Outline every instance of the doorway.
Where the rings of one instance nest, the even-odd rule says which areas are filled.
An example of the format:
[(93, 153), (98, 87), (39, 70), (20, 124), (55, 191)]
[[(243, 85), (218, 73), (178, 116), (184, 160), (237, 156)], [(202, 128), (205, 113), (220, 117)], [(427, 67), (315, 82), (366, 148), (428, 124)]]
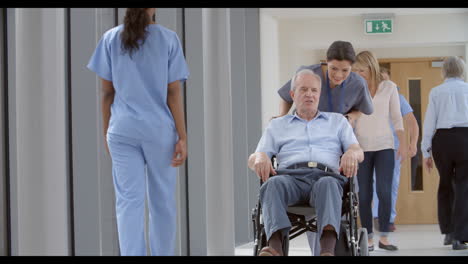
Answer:
[[(415, 58), (393, 59), (380, 59), (379, 62), (382, 66), (389, 68), (391, 73), (391, 80), (396, 83), (400, 90), (399, 92), (407, 99), (411, 106), (419, 126), (419, 136), (417, 146), (418, 151), (415, 157), (406, 160), (401, 164), (400, 182), (397, 202), (396, 206), (397, 214), (395, 221), (396, 224), (437, 224), (437, 192), (439, 180), (439, 176), (437, 170), (433, 170), (429, 174), (423, 167), (423, 159), (420, 147), (425, 114), (431, 89), (443, 82), (440, 63), (445, 58), (438, 57), (434, 58)], [(406, 139), (409, 143), (409, 133), (405, 128)]]

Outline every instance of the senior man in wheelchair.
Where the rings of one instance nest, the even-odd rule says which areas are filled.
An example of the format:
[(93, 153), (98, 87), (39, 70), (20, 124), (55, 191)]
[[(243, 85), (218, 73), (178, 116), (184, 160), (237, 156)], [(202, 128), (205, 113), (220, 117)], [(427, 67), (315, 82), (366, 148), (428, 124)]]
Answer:
[[(261, 249), (260, 256), (283, 256), (282, 244), (291, 227), (287, 214), (287, 207), (305, 201), (316, 210), (317, 218), (317, 234), (320, 238), (320, 256), (333, 256), (335, 247), (339, 232), (341, 217), (343, 188), (347, 178), (356, 176), (359, 162), (363, 161), (364, 155), (350, 125), (343, 115), (337, 113), (323, 112), (318, 111), (321, 88), (321, 78), (310, 70), (305, 69), (296, 73), (292, 78), (290, 94), (296, 106), (296, 113), (292, 115), (287, 115), (271, 120), (263, 134), (254, 153), (249, 156), (248, 165), (261, 179), (264, 183), (260, 189), (260, 201), (262, 206), (264, 223), (268, 246)], [(270, 161), (273, 155), (277, 157), (278, 167), (276, 171)]]

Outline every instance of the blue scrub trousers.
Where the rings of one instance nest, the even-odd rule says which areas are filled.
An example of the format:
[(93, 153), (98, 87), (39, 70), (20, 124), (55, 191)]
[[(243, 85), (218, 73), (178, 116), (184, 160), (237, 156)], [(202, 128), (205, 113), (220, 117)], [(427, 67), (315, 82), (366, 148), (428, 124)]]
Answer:
[(110, 133), (107, 134), (107, 141), (112, 160), (113, 179), (116, 199), (116, 213), (120, 250), (121, 256), (147, 256), (145, 237), (145, 199), (147, 195), (149, 212), (149, 242), (151, 255), (174, 255), (176, 228), (176, 208), (175, 193), (177, 168), (170, 166), (176, 141), (176, 134), (173, 129), (161, 129), (161, 135), (156, 136), (154, 141), (139, 140)]

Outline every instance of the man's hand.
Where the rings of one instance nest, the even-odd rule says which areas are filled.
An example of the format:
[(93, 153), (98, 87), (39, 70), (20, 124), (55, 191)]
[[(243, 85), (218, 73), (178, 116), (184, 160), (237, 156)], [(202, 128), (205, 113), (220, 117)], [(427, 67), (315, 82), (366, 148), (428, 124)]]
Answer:
[(352, 177), (357, 175), (358, 165), (358, 156), (355, 152), (351, 151), (347, 151), (341, 158), (339, 171), (347, 177)]
[(251, 168), (263, 182), (265, 182), (269, 179), (270, 175), (271, 174), (276, 176), (276, 172), (273, 167), (271, 161), (266, 154), (267, 153), (262, 152), (258, 152), (253, 154), (252, 154), (249, 159), (249, 168)]
[(175, 150), (173, 155), (172, 164), (170, 164), (174, 167), (177, 167), (183, 164), (187, 156), (187, 152), (186, 143), (184, 139), (179, 139), (175, 146)]
[(417, 146), (413, 144), (411, 144), (410, 143), (409, 148), (408, 154), (410, 155), (410, 158), (414, 157), (417, 153)]
[(432, 157), (427, 157), (429, 158), (424, 158), (423, 163), (428, 171), (430, 174), (433, 167), (433, 161)]
[(364, 159), (364, 153), (362, 149), (360, 148), (359, 144), (354, 144), (350, 145), (347, 151), (341, 156), (339, 171), (347, 177), (352, 177), (357, 175), (358, 165), (358, 163), (363, 161)]
[(417, 143), (419, 135), (419, 128), (418, 123), (412, 111), (403, 116), (404, 122), (406, 126), (408, 129), (410, 137), (408, 150), (408, 154), (409, 158), (410, 158), (414, 157), (417, 153)]
[(397, 157), (398, 159), (399, 157), (400, 163), (404, 163), (403, 162), (407, 157), (408, 152), (407, 154), (407, 152), (408, 150), (404, 143), (401, 143), (401, 141), (397, 151)]

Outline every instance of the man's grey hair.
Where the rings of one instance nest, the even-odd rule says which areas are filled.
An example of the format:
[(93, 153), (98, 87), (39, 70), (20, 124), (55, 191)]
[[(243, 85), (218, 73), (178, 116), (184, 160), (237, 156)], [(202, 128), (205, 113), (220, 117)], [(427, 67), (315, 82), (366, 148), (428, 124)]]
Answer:
[(451, 78), (462, 78), (463, 80), (465, 73), (465, 62), (460, 58), (456, 56), (450, 56), (445, 59), (442, 68), (442, 72), (444, 79)]
[(301, 75), (305, 75), (307, 74), (315, 77), (319, 82), (321, 88), (321, 80), (320, 76), (313, 72), (312, 70), (308, 69), (302, 69), (295, 73), (291, 80), (291, 83), (290, 90), (293, 91), (295, 90), (295, 84), (297, 77), (299, 77)]

